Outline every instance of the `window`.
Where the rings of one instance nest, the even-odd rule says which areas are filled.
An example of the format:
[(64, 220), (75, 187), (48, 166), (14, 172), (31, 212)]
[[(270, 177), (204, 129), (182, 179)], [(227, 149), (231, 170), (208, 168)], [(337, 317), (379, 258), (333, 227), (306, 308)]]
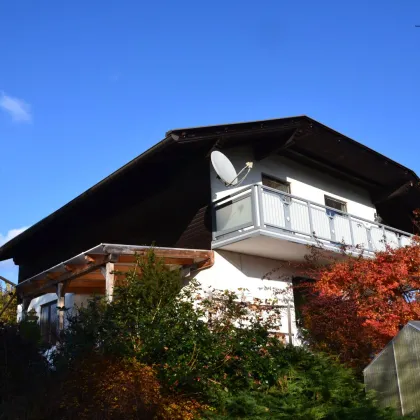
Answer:
[(41, 332), (42, 340), (46, 343), (51, 344), (55, 344), (57, 337), (57, 324), (58, 320), (57, 313), (57, 300), (53, 301), (41, 306), (40, 323)]
[(327, 209), (327, 214), (330, 216), (334, 216), (335, 214), (339, 214), (346, 213), (347, 211), (346, 203), (331, 197), (325, 196), (325, 205), (332, 208), (338, 210), (336, 211), (335, 211), (331, 209)]
[(262, 184), (265, 186), (290, 194), (290, 184), (287, 182), (282, 181), (269, 176), (263, 174), (262, 177)]

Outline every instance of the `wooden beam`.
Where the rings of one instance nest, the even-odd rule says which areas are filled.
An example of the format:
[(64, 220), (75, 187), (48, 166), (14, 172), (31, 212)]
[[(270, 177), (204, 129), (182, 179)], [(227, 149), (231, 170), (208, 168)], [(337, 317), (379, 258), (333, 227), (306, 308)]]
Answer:
[[(77, 282), (74, 285), (71, 281), (67, 286), (66, 284), (65, 293), (71, 293), (90, 294), (90, 291), (93, 290), (97, 291), (99, 290), (103, 290), (103, 295), (105, 292), (105, 281), (103, 280), (101, 281), (90, 281), (86, 284), (82, 284)], [(34, 298), (44, 294), (51, 293), (56, 293), (56, 285), (48, 286), (50, 287), (43, 289), (40, 293), (36, 284), (33, 284), (33, 287), (26, 290), (23, 294), (25, 296), (30, 296)]]
[(70, 264), (65, 266), (67, 271), (73, 272), (77, 270), (77, 271), (84, 270), (92, 266), (92, 264), (88, 263), (86, 264)]
[[(96, 263), (91, 265), (83, 266), (83, 269), (76, 270), (72, 272), (63, 273), (63, 275), (57, 278), (50, 280), (40, 287), (38, 287), (33, 293), (23, 294), (29, 297), (33, 297), (41, 295), (43, 291), (50, 288), (60, 282), (64, 282), (69, 281), (82, 276), (85, 274), (98, 270), (110, 260), (111, 256), (103, 256), (102, 261)], [(18, 289), (21, 284), (23, 287), (27, 286), (24, 282), (17, 285)]]
[[(21, 283), (17, 285), (19, 295), (23, 298), (33, 298), (48, 292), (55, 291), (57, 283), (72, 283), (71, 289), (83, 289), (98, 288), (101, 290), (104, 279), (108, 298), (111, 302), (112, 299), (116, 275), (112, 272), (117, 271), (125, 272), (135, 267), (135, 258), (136, 254), (143, 256), (147, 253), (149, 249), (140, 250), (130, 249), (129, 247), (122, 249), (117, 247), (107, 246), (108, 255), (87, 255), (86, 264), (66, 264), (64, 267), (65, 271), (48, 272), (41, 278), (34, 280)], [(158, 258), (162, 258), (167, 266), (192, 266), (195, 264), (200, 268), (205, 268), (213, 264), (213, 251), (197, 250), (169, 249), (161, 249), (155, 248), (155, 252)], [(101, 268), (104, 268), (103, 275), (101, 275)]]
[[(51, 280), (54, 280), (58, 278), (56, 277), (55, 277), (51, 279), (46, 278), (42, 278), (29, 283), (22, 284), (19, 288), (20, 291), (24, 291), (28, 288), (35, 287), (41, 287), (48, 284), (51, 284)], [(86, 280), (91, 281), (104, 281), (104, 279), (101, 273), (97, 267), (96, 271), (90, 272), (86, 272), (85, 274), (81, 274), (77, 276), (77, 280), (82, 280), (82, 281)]]
[(16, 284), (2, 276), (0, 276), (0, 280), (1, 280), (7, 284), (8, 284), (13, 287), (16, 287)]
[(117, 254), (112, 252), (113, 251), (107, 251), (106, 254), (86, 254), (84, 258), (86, 263), (89, 264), (96, 264), (103, 260), (105, 257), (109, 259), (109, 261), (116, 262), (118, 259), (118, 252)]
[(136, 269), (137, 271), (139, 268), (138, 264), (134, 263), (115, 263), (114, 266), (115, 267), (115, 271), (125, 272)]
[[(43, 290), (41, 294), (54, 293), (56, 293), (56, 286), (54, 285), (55, 286), (51, 286), (48, 288)], [(36, 292), (37, 289), (33, 289), (33, 293), (35, 293), (35, 297), (39, 296)], [(70, 293), (69, 291), (68, 293)]]
[(212, 250), (209, 258), (206, 260), (202, 261), (199, 263), (196, 266), (198, 270), (204, 270), (204, 269), (212, 267), (214, 264), (214, 253)]
[(136, 262), (136, 256), (133, 254), (129, 254), (131, 255), (119, 255), (118, 262), (119, 263), (128, 263), (135, 264)]
[[(39, 281), (27, 284), (22, 287), (18, 287), (18, 296), (22, 297), (29, 296), (32, 298), (34, 298), (42, 294), (51, 293), (56, 293), (56, 288), (55, 284), (51, 285), (48, 285), (50, 281), (46, 279), (46, 280)], [(37, 294), (37, 290), (41, 288), (42, 286), (42, 292), (39, 294)], [(43, 286), (49, 286), (47, 287), (43, 288), (45, 287)]]
[(146, 249), (135, 250), (128, 247), (123, 249), (115, 248), (114, 249), (111, 245), (106, 247), (107, 252), (119, 253), (119, 256), (117, 262), (135, 262), (135, 255), (141, 256), (145, 256), (151, 248), (155, 254), (159, 258), (173, 258), (177, 259), (182, 258), (193, 259), (195, 262), (207, 259), (211, 257), (211, 251), (201, 250), (168, 249), (154, 248), (153, 247)]
[(105, 287), (105, 280), (102, 276), (102, 278), (98, 280), (86, 280), (79, 278), (69, 281), (68, 286), (69, 287)]
[(93, 272), (84, 274), (78, 277), (78, 280), (97, 281), (103, 281), (104, 279), (100, 271), (95, 271)]
[[(165, 264), (188, 265), (194, 264), (195, 260), (193, 257), (176, 257), (160, 256), (156, 254), (159, 259), (162, 259)], [(115, 264), (131, 264), (135, 265), (136, 263), (136, 256), (134, 255), (120, 255), (118, 261), (119, 262)], [(146, 257), (140, 254), (138, 258), (143, 259)]]
[(56, 279), (62, 275), (63, 275), (63, 272), (50, 272), (46, 274), (46, 277), (51, 280), (55, 280)]
[[(79, 266), (75, 265), (70, 269), (66, 269), (66, 272), (53, 272), (49, 273), (46, 275), (46, 279), (41, 279), (34, 281), (38, 284), (46, 284), (49, 280), (53, 280), (58, 279), (62, 276), (67, 273), (73, 273), (77, 271), (86, 270), (91, 266), (89, 265), (84, 264), (86, 265), (81, 265)], [(98, 279), (98, 280), (102, 279), (102, 277), (100, 273), (100, 271), (92, 271), (94, 272), (89, 272), (80, 277), (82, 277), (88, 279)]]
[(85, 258), (86, 263), (93, 263), (95, 262), (95, 258), (93, 258), (93, 257), (89, 255), (85, 255), (84, 260)]
[(101, 287), (74, 287), (70, 285), (69, 285), (67, 290), (67, 294), (68, 293), (91, 295), (95, 295), (93, 294), (100, 295), (105, 295), (105, 286)]

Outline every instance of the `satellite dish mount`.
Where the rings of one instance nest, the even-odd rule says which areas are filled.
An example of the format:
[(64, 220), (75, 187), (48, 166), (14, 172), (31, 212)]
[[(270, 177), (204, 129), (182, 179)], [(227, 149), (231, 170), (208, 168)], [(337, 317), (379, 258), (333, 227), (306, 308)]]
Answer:
[(237, 173), (232, 163), (224, 154), (219, 151), (213, 151), (211, 154), (211, 159), (213, 167), (218, 177), (224, 184), (227, 187), (239, 186), (245, 179), (249, 173), (253, 166), (253, 162), (246, 162), (245, 166), (244, 166), (239, 173)]

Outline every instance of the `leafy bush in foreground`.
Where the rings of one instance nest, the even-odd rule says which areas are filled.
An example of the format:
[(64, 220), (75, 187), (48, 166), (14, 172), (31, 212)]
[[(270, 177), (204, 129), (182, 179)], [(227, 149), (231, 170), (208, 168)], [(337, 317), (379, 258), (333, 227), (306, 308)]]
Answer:
[[(122, 284), (116, 288), (113, 302), (109, 304), (100, 299), (94, 299), (72, 320), (65, 336), (65, 344), (57, 356), (56, 363), (59, 372), (69, 372), (83, 360), (88, 360), (95, 355), (94, 360), (103, 360), (105, 365), (112, 359), (118, 365), (128, 360), (134, 360), (154, 375), (159, 385), (159, 396), (173, 402), (166, 406), (185, 407), (177, 414), (182, 418), (200, 417), (221, 419), (240, 418), (363, 419), (392, 419), (394, 414), (376, 408), (371, 399), (366, 398), (363, 387), (355, 378), (353, 373), (326, 356), (311, 353), (303, 348), (286, 347), (268, 331), (274, 330), (278, 320), (274, 305), (271, 316), (267, 319), (259, 312), (258, 305), (247, 305), (238, 301), (233, 293), (212, 291), (211, 296), (199, 296), (200, 291), (194, 283), (181, 291), (181, 279), (178, 272), (169, 270), (151, 253), (145, 258), (139, 259), (137, 269), (128, 274)], [(78, 393), (66, 397), (84, 408), (85, 400)], [(97, 398), (96, 392), (103, 393), (104, 389), (88, 386), (91, 402)], [(132, 400), (144, 401), (143, 390), (138, 386)], [(145, 418), (129, 409), (124, 411), (124, 418)], [(109, 398), (120, 398), (115, 388), (107, 389)], [(91, 371), (102, 370), (96, 364)], [(155, 411), (157, 418), (162, 415)]]
[(30, 317), (19, 325), (15, 324), (0, 324), (0, 419), (26, 419), (29, 411), (33, 411), (38, 403), (37, 399), (41, 393), (42, 386), (48, 378), (50, 372), (47, 362), (40, 352), (39, 344), (40, 340), (39, 328), (36, 323), (37, 317)]
[(306, 267), (307, 275), (318, 280), (306, 283), (306, 287), (297, 287), (305, 297), (305, 301), (301, 308), (303, 324), (307, 330), (306, 339), (313, 350), (322, 351), (338, 357), (341, 362), (360, 371), (372, 360), (372, 355), (381, 351), (384, 347), (408, 321), (419, 319), (420, 315), (420, 248), (420, 238), (415, 238), (411, 245), (394, 249), (389, 246), (382, 252), (377, 252), (373, 258), (365, 258), (362, 253), (358, 257), (335, 258), (330, 260), (328, 265), (322, 264), (315, 253), (315, 268)]
[(151, 252), (147, 257), (139, 258), (137, 267), (124, 277), (118, 276), (122, 283), (116, 288), (113, 303), (107, 303), (101, 298), (95, 298), (72, 319), (54, 358), (54, 370), (49, 369), (34, 341), (23, 337), (35, 337), (29, 325), (0, 331), (0, 356), (1, 379), (0, 419), (26, 420), (115, 419), (241, 419), (394, 419), (393, 413), (378, 409), (370, 398), (366, 398), (362, 384), (357, 381), (352, 371), (344, 368), (331, 358), (299, 348), (284, 345), (275, 335), (279, 315), (275, 305), (269, 307), (271, 316), (263, 316), (257, 301), (249, 305), (239, 300), (233, 293), (213, 291), (205, 295), (194, 282), (183, 289), (179, 272), (168, 270)]

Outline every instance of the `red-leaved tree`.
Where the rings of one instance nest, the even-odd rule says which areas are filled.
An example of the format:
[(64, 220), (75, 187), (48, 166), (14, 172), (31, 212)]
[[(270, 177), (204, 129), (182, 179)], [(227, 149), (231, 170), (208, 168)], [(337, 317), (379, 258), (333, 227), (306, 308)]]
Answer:
[(316, 281), (306, 286), (305, 293), (306, 298), (301, 310), (308, 341), (313, 348), (337, 355), (344, 363), (360, 369), (364, 367), (373, 355), (382, 349), (409, 320), (420, 320), (420, 297), (416, 291), (420, 290), (420, 243), (417, 239), (412, 246), (396, 249), (389, 248), (385, 251), (377, 253), (373, 259), (361, 256), (357, 258), (347, 258), (327, 266), (316, 273)]

